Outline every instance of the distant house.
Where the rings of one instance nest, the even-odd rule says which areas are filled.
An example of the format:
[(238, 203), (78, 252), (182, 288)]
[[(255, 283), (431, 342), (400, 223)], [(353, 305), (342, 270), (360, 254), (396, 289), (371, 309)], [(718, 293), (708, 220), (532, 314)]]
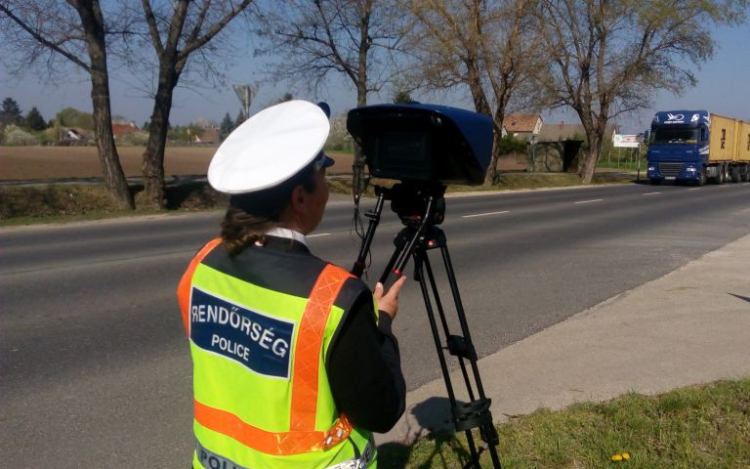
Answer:
[[(539, 135), (539, 141), (544, 142), (551, 142), (562, 141), (570, 139), (578, 139), (585, 140), (586, 136), (585, 130), (581, 124), (568, 124), (561, 122), (558, 124), (546, 124)], [(605, 129), (605, 138), (613, 138), (614, 134), (618, 132), (618, 127), (615, 125), (607, 125)]]
[(70, 140), (79, 141), (84, 139), (83, 134), (78, 130), (74, 128), (66, 128), (61, 130), (61, 140)]
[(92, 142), (94, 135), (92, 131), (86, 129), (75, 127), (62, 127), (59, 131), (57, 144), (64, 146), (77, 145), (86, 145)]
[(126, 123), (112, 123), (112, 129), (113, 135), (115, 139), (119, 139), (131, 134), (139, 132), (140, 130), (134, 122), (130, 122)]
[(541, 116), (537, 114), (510, 114), (505, 117), (503, 123), (503, 136), (510, 135), (517, 139), (529, 140), (532, 136), (537, 135), (541, 132), (543, 125), (543, 120)]

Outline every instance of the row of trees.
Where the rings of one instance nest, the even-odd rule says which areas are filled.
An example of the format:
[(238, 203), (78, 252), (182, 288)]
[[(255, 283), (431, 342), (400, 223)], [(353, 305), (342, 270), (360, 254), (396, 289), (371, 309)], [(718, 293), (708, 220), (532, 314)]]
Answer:
[(665, 89), (678, 93), (696, 82), (691, 67), (708, 59), (713, 51), (712, 28), (744, 21), (750, 0), (649, 0), (276, 0), (173, 1), (141, 0), (139, 8), (132, 2), (114, 2), (106, 12), (97, 0), (8, 0), (0, 3), (0, 35), (25, 71), (30, 63), (51, 67), (60, 56), (91, 75), (92, 98), (100, 156), (107, 184), (119, 204), (132, 207), (132, 200), (119, 165), (110, 126), (108, 61), (138, 69), (148, 78), (154, 102), (143, 169), (150, 204), (163, 207), (163, 159), (173, 92), (178, 83), (204, 83), (217, 77), (217, 68), (232, 50), (229, 31), (249, 33), (255, 52), (276, 59), (270, 79), (306, 83), (312, 90), (328, 84), (332, 75), (347, 81), (356, 92), (357, 106), (366, 105), (370, 95), (390, 88), (407, 92), (439, 92), (453, 88), (467, 91), (476, 111), (492, 116), (496, 132), (492, 167), (485, 182), (493, 181), (502, 123), (508, 107), (566, 107), (576, 112), (585, 131), (589, 149), (579, 172), (584, 183), (590, 182), (602, 149), (606, 124), (619, 115), (646, 107), (656, 91)]
[(26, 127), (34, 131), (40, 131), (45, 129), (49, 126), (39, 111), (36, 107), (32, 107), (27, 114), (23, 116), (21, 109), (17, 102), (10, 97), (6, 97), (2, 103), (2, 108), (0, 111), (0, 129), (10, 125), (22, 127)]
[(602, 149), (606, 124), (618, 116), (647, 106), (656, 91), (665, 89), (679, 94), (695, 83), (693, 68), (711, 56), (715, 45), (711, 35), (713, 27), (745, 21), (748, 0), (662, 0), (646, 1), (622, 0), (337, 0), (308, 2), (301, 0), (286, 2), (287, 7), (266, 18), (265, 36), (274, 52), (283, 51), (286, 62), (278, 69), (279, 77), (294, 76), (316, 85), (335, 72), (349, 79), (357, 91), (357, 105), (366, 104), (368, 94), (394, 82), (403, 89), (436, 91), (459, 88), (469, 92), (476, 111), (492, 115), (495, 126), (495, 150), (485, 183), (492, 183), (502, 122), (509, 105), (573, 109), (579, 117), (589, 144), (580, 172), (583, 183), (590, 183)]
[(93, 130), (93, 115), (73, 108), (66, 108), (57, 113), (54, 118), (47, 122), (36, 107), (32, 107), (25, 116), (17, 102), (11, 97), (5, 97), (0, 110), (0, 143), (8, 145), (27, 145), (50, 144), (60, 139), (60, 130), (64, 127), (72, 127)]

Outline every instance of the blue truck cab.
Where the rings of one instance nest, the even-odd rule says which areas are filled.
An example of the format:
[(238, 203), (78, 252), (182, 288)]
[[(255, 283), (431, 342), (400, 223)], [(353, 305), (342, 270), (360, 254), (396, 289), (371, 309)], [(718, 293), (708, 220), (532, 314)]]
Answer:
[(705, 184), (707, 175), (706, 168), (709, 162), (709, 135), (711, 116), (707, 110), (677, 110), (679, 111), (657, 112), (650, 127), (649, 144), (647, 155), (648, 167), (647, 176), (653, 184), (658, 184), (665, 180), (691, 182), (701, 185)]

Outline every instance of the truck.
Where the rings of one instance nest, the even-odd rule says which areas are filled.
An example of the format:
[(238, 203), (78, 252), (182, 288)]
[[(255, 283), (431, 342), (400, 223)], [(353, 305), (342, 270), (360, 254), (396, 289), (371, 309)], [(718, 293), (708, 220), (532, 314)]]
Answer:
[(705, 110), (675, 110), (656, 113), (651, 125), (648, 139), (649, 143), (647, 154), (647, 177), (652, 184), (659, 184), (663, 181), (688, 182), (701, 186), (709, 182), (723, 184), (728, 181), (737, 182), (750, 180), (750, 123), (718, 115)]

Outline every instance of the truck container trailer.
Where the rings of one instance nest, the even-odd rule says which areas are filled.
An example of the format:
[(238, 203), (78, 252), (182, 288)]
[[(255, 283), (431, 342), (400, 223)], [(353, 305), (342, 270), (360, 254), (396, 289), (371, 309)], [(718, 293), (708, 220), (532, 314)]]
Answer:
[(701, 186), (708, 181), (722, 184), (729, 180), (737, 182), (750, 180), (750, 123), (714, 114), (704, 110), (678, 110), (674, 111), (657, 112), (650, 127), (649, 146), (647, 154), (648, 165), (647, 176), (653, 184), (658, 184), (665, 180), (680, 182), (693, 182)]

